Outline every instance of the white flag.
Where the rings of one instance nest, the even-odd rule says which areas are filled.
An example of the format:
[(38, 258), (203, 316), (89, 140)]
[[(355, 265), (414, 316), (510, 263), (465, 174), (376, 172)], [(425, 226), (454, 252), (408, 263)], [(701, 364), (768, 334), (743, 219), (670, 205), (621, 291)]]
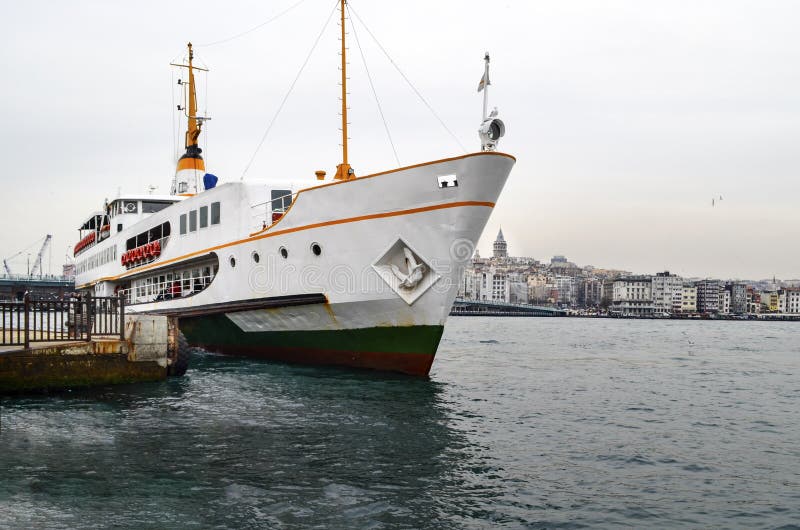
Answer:
[(486, 85), (490, 85), (490, 82), (486, 73), (485, 72), (479, 83), (477, 91), (479, 92), (483, 90), (484, 89)]

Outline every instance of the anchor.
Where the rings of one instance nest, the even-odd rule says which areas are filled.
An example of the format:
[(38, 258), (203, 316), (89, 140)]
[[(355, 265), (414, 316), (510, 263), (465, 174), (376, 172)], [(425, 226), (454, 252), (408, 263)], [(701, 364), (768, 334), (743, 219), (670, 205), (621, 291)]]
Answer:
[(418, 263), (413, 253), (406, 247), (404, 247), (405, 261), (408, 273), (404, 275), (396, 265), (391, 264), (391, 270), (400, 282), (400, 287), (409, 290), (414, 289), (424, 277), (425, 267), (424, 263)]

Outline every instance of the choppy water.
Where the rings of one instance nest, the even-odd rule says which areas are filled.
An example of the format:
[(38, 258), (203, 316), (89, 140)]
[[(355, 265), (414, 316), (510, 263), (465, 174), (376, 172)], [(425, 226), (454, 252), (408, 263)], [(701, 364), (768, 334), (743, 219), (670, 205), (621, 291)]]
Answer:
[(496, 526), (531, 528), (703, 527), (800, 528), (800, 327), (797, 323), (641, 321), (462, 317), (450, 319), (430, 380), (363, 372), (291, 366), (197, 354), (187, 377), (162, 383), (3, 399), (0, 441), (0, 527), (87, 527), (174, 528), (187, 527), (468, 528)]

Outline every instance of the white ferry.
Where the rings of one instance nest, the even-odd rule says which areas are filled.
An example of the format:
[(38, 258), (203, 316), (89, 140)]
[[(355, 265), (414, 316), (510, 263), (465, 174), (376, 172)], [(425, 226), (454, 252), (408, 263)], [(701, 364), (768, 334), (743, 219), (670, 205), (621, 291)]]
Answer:
[[(332, 180), (319, 170), (315, 180), (263, 183), (235, 181), (215, 185), (213, 175), (207, 175), (198, 142), (204, 118), (197, 115), (192, 47), (189, 43), (188, 68), (188, 124), (185, 153), (179, 160), (169, 195), (124, 195), (113, 200), (83, 222), (75, 250), (78, 290), (90, 290), (96, 296), (124, 295), (128, 312), (160, 313), (177, 317), (180, 329), (190, 344), (214, 352), (289, 362), (342, 365), (425, 375), (429, 372), (461, 277), (516, 159), (495, 149), (505, 127), (495, 114), (486, 116), (486, 91), (484, 86), (484, 119), (480, 127), (482, 151), (357, 177), (347, 159), (346, 69), (342, 69), (342, 100), (343, 157)], [(344, 5), (341, 1), (342, 50), (344, 54)], [(488, 80), (489, 58), (486, 54), (484, 80)]]

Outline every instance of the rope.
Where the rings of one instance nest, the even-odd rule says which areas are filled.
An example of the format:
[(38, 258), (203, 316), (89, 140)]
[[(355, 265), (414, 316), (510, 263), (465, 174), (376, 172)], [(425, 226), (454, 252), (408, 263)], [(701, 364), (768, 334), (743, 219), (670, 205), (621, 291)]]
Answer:
[[(360, 44), (354, 23), (352, 27), (353, 32), (369, 82), (370, 86), (383, 122), (386, 133), (394, 154), (395, 159), (399, 168), (401, 163), (391, 135), (389, 129), (387, 121), (385, 117), (366, 61), (366, 60), (363, 50)], [(349, 15), (350, 13), (350, 8), (349, 4), (345, 4)]]
[(277, 118), (284, 106), (311, 57), (331, 19), (338, 5), (339, 0), (336, 0), (332, 9), (315, 41), (293, 81), (264, 133), (253, 154), (241, 175), (240, 180), (244, 180), (246, 174), (254, 160), (257, 154), (267, 137)]
[(427, 101), (415, 87), (391, 57), (385, 49), (366, 25), (354, 9), (350, 8), (351, 9), (356, 18), (364, 27), (373, 40), (413, 91), (433, 115), (461, 148), (466, 153), (466, 149), (456, 136), (447, 126)]
[(206, 47), (224, 43), (239, 38), (252, 32), (280, 18), (297, 7), (306, 0), (300, 0), (288, 8), (267, 20), (245, 31), (227, 38), (203, 44), (195, 45), (199, 47)]

